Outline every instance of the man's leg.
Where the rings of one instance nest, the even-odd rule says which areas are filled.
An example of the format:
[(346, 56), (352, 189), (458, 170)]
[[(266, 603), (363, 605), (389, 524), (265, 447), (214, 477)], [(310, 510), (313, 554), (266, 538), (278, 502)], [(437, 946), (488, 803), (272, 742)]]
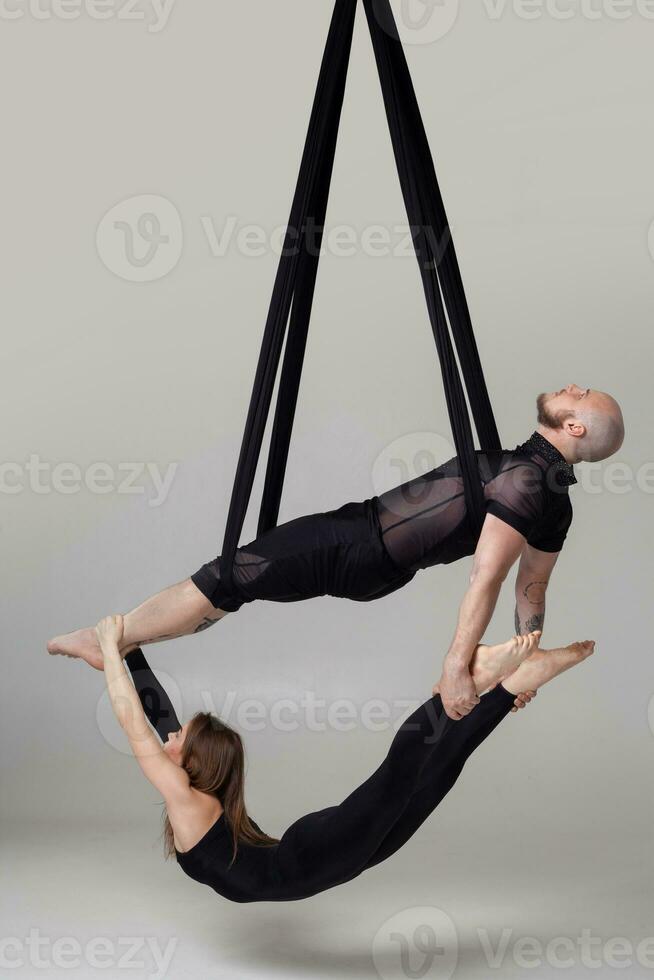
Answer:
[[(193, 634), (208, 628), (228, 613), (220, 609), (215, 608), (191, 580), (187, 579), (162, 591), (138, 606), (124, 617), (124, 639), (121, 648), (123, 655), (138, 646)], [(48, 643), (48, 652), (82, 659), (97, 669), (102, 669), (103, 661), (94, 628), (86, 628), (71, 633), (56, 637)]]
[[(192, 577), (159, 593), (125, 616), (125, 640), (121, 650), (123, 654), (137, 646), (198, 632), (242, 605), (259, 599), (281, 602), (298, 601), (329, 593), (360, 599), (385, 595), (389, 587), (387, 568), (378, 567), (383, 553), (367, 502), (347, 504), (337, 510), (300, 517), (262, 533), (256, 540), (238, 549), (235, 558), (231, 585), (223, 580), (220, 556), (202, 567)], [(103, 662), (93, 629), (88, 628), (54, 638), (48, 645), (49, 652), (80, 658), (100, 670)]]

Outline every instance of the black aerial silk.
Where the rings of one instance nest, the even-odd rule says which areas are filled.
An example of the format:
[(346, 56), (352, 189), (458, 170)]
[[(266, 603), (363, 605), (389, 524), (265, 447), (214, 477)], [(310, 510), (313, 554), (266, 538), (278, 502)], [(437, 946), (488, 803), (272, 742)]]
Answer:
[[(320, 73), (292, 207), (271, 300), (233, 488), (222, 551), (224, 574), (228, 585), (253, 486), (284, 343), (285, 347), (258, 527), (258, 535), (276, 526), (277, 522), (309, 326), (354, 29), (357, 0), (336, 0)], [(498, 451), (501, 447), (470, 318), (458, 262), (424, 126), (389, 0), (362, 0), (372, 40), (398, 172), (440, 362), (450, 422), (463, 477), (468, 519), (478, 533), (486, 515), (466, 394), (482, 451)]]

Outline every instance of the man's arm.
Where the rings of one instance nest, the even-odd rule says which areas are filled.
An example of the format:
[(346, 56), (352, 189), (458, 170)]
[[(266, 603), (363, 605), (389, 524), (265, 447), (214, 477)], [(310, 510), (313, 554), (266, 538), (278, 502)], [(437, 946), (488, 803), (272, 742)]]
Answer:
[(559, 556), (559, 552), (553, 553), (540, 551), (526, 544), (522, 553), (515, 585), (516, 604), (515, 609), (515, 629), (517, 634), (524, 635), (535, 630), (543, 630), (546, 602), (546, 592), (551, 574)]
[(474, 557), (469, 586), (460, 607), (456, 631), (443, 666), (443, 673), (438, 685), (445, 710), (449, 717), (458, 720), (468, 714), (479, 701), (470, 672), (470, 661), (492, 617), (502, 585), (510, 569), (525, 548), (526, 540), (523, 535), (506, 523), (493, 515), (487, 514)]

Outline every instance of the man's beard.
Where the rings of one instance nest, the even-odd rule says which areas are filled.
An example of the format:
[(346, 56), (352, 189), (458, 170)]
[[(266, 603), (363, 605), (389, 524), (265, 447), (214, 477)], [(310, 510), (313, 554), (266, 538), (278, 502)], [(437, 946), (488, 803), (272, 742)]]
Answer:
[(554, 430), (562, 428), (563, 422), (574, 414), (571, 410), (561, 411), (557, 414), (552, 413), (548, 408), (547, 403), (550, 397), (549, 393), (541, 393), (537, 399), (537, 420), (540, 425)]

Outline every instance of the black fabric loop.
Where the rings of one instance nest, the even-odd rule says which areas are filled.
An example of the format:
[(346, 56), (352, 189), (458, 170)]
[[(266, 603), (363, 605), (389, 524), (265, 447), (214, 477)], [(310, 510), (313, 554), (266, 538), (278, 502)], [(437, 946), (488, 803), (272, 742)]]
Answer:
[[(274, 285), (231, 498), (222, 552), (224, 575), (229, 588), (233, 563), (249, 504), (283, 349), (284, 353), (258, 525), (259, 535), (277, 524), (311, 314), (357, 10), (357, 0), (336, 0), (318, 81), (283, 250)], [(501, 446), (475, 338), (455, 248), (420, 111), (389, 0), (363, 0), (379, 75), (394, 154), (440, 364), (449, 418), (462, 471), (468, 518), (472, 527), (480, 531), (485, 512), (468, 402), (482, 451), (500, 450)]]

